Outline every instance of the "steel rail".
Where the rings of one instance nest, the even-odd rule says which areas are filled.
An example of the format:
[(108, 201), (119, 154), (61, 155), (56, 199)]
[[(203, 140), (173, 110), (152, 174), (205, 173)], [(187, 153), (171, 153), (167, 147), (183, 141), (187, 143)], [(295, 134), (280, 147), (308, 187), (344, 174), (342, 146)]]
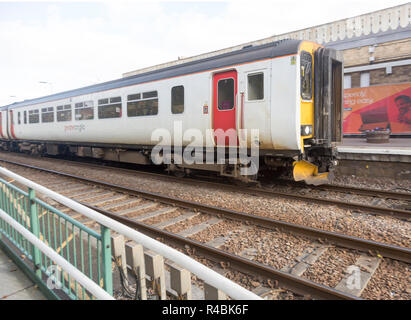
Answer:
[[(154, 177), (159, 177), (179, 182), (212, 187), (224, 189), (231, 192), (239, 192), (259, 196), (277, 196), (299, 201), (306, 201), (326, 205), (336, 206), (342, 208), (375, 214), (388, 216), (400, 219), (411, 219), (411, 211), (407, 210), (382, 207), (355, 202), (349, 202), (331, 199), (320, 198), (312, 196), (288, 193), (261, 188), (249, 187), (240, 187), (227, 184), (194, 179), (173, 177), (166, 175), (120, 168), (115, 169), (128, 172), (141, 174)], [(346, 191), (343, 186), (325, 185), (327, 186), (318, 186), (321, 188), (328, 188), (328, 186), (336, 190), (339, 189), (339, 192), (353, 192), (358, 189), (354, 187), (350, 187)], [(370, 192), (378, 193), (378, 192), (391, 194), (392, 193), (373, 189), (367, 189), (357, 188), (364, 194), (370, 195)], [(411, 194), (409, 195), (405, 193), (397, 193), (402, 197), (406, 197), (401, 200), (411, 200)], [(8, 160), (0, 159), (0, 161), (18, 165), (23, 165), (23, 164)], [(102, 167), (102, 166), (94, 164), (86, 164), (98, 167)]]
[[(34, 185), (39, 193), (43, 193), (43, 188), (46, 195), (59, 202), (70, 207), (75, 208), (77, 203), (80, 207), (83, 206), (91, 209), (91, 213), (85, 211), (83, 214), (92, 219), (96, 216), (93, 212), (97, 212), (102, 214), (112, 221), (114, 220), (125, 228), (130, 227), (146, 234), (153, 235), (157, 238), (160, 237), (167, 238), (170, 242), (179, 244), (183, 248), (188, 245), (209, 257), (212, 257), (214, 261), (227, 261), (235, 268), (241, 271), (251, 272), (256, 275), (265, 276), (270, 279), (277, 280), (279, 285), (283, 285), (296, 293), (304, 294), (308, 294), (314, 298), (327, 299), (338, 299), (359, 300), (360, 298), (323, 285), (276, 270), (272, 267), (261, 264), (206, 245), (196, 241), (150, 226), (137, 222), (125, 217), (120, 216), (114, 213), (100, 209), (82, 202), (71, 200), (33, 182), (30, 182), (29, 186)], [(16, 174), (8, 172), (8, 176), (13, 177), (19, 182), (27, 179)], [(99, 217), (97, 221), (105, 225), (110, 223)], [(111, 222), (113, 230), (119, 231), (119, 227), (115, 228)], [(67, 176), (67, 174), (59, 174), (62, 176)]]
[[(362, 188), (351, 186), (338, 185), (326, 184), (317, 186), (304, 184), (300, 182), (285, 180), (277, 180), (273, 181), (279, 185), (284, 184), (292, 187), (309, 188), (313, 189), (326, 190), (342, 193), (347, 193), (360, 194), (366, 196), (377, 197), (389, 199), (411, 201), (411, 192), (398, 192), (367, 188)], [(199, 179), (183, 178), (157, 173), (139, 170), (130, 169), (109, 165), (109, 167), (121, 171), (140, 174), (155, 177), (161, 177), (180, 182), (199, 183)], [(89, 162), (82, 162), (64, 159), (59, 159), (60, 161), (69, 162), (73, 162), (80, 165), (87, 166), (93, 166), (100, 169), (106, 167), (104, 163), (100, 164)], [(230, 186), (229, 184), (207, 181), (209, 180), (200, 179), (201, 183), (208, 183), (213, 184), (216, 186)], [(244, 189), (249, 189), (271, 193), (276, 191), (259, 188), (241, 187)], [(238, 192), (238, 186), (235, 186), (235, 187)], [(241, 188), (241, 192), (243, 192)]]
[(173, 197), (165, 196), (158, 193), (150, 192), (134, 188), (130, 188), (119, 185), (69, 174), (57, 171), (19, 163), (15, 164), (25, 167), (79, 180), (89, 184), (101, 186), (118, 192), (141, 197), (147, 199), (156, 201), (170, 205), (203, 212), (221, 217), (222, 216), (236, 220), (248, 222), (269, 229), (276, 230), (280, 229), (316, 240), (321, 239), (328, 240), (342, 247), (368, 252), (373, 252), (382, 256), (406, 262), (411, 264), (411, 249), (356, 237), (319, 229), (300, 225), (255, 215), (218, 207), (202, 204)]
[(375, 214), (381, 215), (390, 216), (400, 219), (411, 219), (411, 211), (407, 210), (390, 208), (364, 204), (356, 202), (348, 202), (337, 200), (331, 199), (319, 198), (312, 196), (295, 194), (275, 191), (261, 189), (251, 188), (250, 187), (249, 192), (253, 192), (256, 194), (274, 195), (295, 200), (301, 200), (315, 203), (320, 204), (330, 205), (353, 210), (358, 210)]
[(327, 184), (316, 186), (308, 186), (302, 183), (284, 180), (278, 180), (275, 182), (286, 184), (293, 187), (301, 187), (306, 188), (308, 187), (316, 189), (331, 191), (342, 193), (346, 193), (359, 194), (367, 196), (384, 198), (388, 199), (401, 200), (411, 201), (411, 192), (401, 192), (389, 191), (377, 189), (367, 188), (363, 188), (350, 186)]
[(195, 275), (209, 284), (223, 292), (233, 299), (242, 300), (262, 300), (259, 296), (202, 264), (177, 250), (172, 248), (157, 240), (149, 237), (127, 226), (120, 222), (93, 210), (77, 201), (71, 199), (36, 183), (5, 168), (0, 167), (0, 173), (34, 190), (39, 194), (41, 194), (85, 216), (91, 220), (110, 229), (111, 231), (116, 232), (135, 242), (140, 244), (144, 247), (151, 250), (176, 263), (181, 267), (185, 268)]
[[(316, 186), (294, 181), (280, 179), (276, 179), (274, 182), (279, 185), (283, 184), (293, 187), (308, 188), (312, 189), (327, 190), (342, 193), (347, 193), (358, 194), (366, 196), (384, 198), (389, 199), (411, 201), (411, 192), (399, 192), (368, 188), (363, 188), (350, 186), (327, 184)], [(155, 177), (161, 177), (180, 182), (198, 183), (198, 179), (187, 178), (183, 178), (157, 173), (139, 170), (130, 169), (109, 165), (109, 167), (121, 171), (140, 174)], [(93, 166), (97, 168), (106, 168), (105, 163), (100, 164), (84, 161), (78, 161), (63, 159), (57, 159), (66, 162), (73, 162), (80, 165), (87, 166)], [(243, 187), (244, 189), (263, 190), (263, 192), (276, 192), (267, 189)], [(212, 182), (205, 180), (200, 180), (201, 182), (210, 183), (215, 183), (219, 186), (223, 185), (226, 186), (231, 186), (228, 184)], [(238, 190), (238, 186), (236, 186), (237, 192)]]
[(321, 299), (325, 299), (363, 300), (357, 297), (340, 291), (285, 272), (277, 270), (270, 266), (262, 264), (199, 242), (140, 222), (135, 221), (126, 217), (117, 215), (115, 213), (92, 206), (86, 203), (78, 202), (85, 206), (122, 223), (130, 227), (135, 228), (141, 232), (155, 237), (156, 238), (160, 237), (175, 244), (183, 249), (188, 245), (199, 253), (213, 261), (220, 262), (223, 260), (229, 262), (230, 266), (239, 271), (257, 276), (263, 276), (269, 279), (277, 280), (280, 287), (284, 287), (295, 293), (305, 295), (309, 295), (314, 298)]

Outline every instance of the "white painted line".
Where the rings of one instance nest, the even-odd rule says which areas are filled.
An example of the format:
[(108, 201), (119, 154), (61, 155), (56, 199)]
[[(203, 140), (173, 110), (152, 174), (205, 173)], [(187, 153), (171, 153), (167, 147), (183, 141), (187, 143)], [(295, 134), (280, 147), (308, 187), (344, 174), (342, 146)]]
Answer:
[(339, 153), (359, 153), (364, 154), (362, 153), (371, 154), (376, 154), (397, 155), (410, 155), (411, 157), (411, 145), (410, 148), (398, 147), (383, 148), (363, 147), (360, 146), (356, 147), (340, 147), (342, 146), (336, 148)]

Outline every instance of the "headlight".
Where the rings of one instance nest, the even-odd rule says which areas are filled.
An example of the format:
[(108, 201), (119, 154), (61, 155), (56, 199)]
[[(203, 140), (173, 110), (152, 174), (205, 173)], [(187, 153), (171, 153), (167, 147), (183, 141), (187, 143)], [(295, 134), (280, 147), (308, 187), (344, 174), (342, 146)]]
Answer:
[(312, 130), (312, 125), (302, 125), (301, 128), (301, 135), (303, 136), (307, 136), (311, 135), (313, 131)]

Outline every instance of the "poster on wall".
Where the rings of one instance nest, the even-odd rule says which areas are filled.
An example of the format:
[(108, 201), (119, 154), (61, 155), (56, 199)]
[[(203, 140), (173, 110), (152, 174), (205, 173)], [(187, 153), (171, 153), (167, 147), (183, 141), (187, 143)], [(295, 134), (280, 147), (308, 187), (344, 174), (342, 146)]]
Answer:
[(386, 129), (390, 129), (392, 134), (406, 134), (411, 135), (411, 83), (393, 85), (376, 86), (360, 88), (344, 89), (344, 96), (343, 134), (360, 134), (377, 128)]

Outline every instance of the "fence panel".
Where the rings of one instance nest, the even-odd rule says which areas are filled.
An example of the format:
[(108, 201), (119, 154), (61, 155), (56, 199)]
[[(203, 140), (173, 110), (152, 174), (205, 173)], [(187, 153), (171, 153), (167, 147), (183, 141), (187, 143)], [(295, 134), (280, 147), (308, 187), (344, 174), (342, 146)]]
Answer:
[[(112, 295), (113, 289), (111, 255), (110, 230), (102, 225), (100, 234), (53, 207), (36, 197), (35, 191), (29, 188), (26, 192), (13, 185), (0, 177), (0, 208), (21, 225), (67, 261)], [(59, 266), (49, 257), (43, 253), (35, 246), (29, 243), (25, 237), (9, 224), (0, 218), (0, 232), (20, 253), (32, 266), (33, 271), (39, 279), (52, 279), (52, 289), (62, 290), (69, 298), (87, 300), (95, 297), (82, 286), (66, 271)]]

